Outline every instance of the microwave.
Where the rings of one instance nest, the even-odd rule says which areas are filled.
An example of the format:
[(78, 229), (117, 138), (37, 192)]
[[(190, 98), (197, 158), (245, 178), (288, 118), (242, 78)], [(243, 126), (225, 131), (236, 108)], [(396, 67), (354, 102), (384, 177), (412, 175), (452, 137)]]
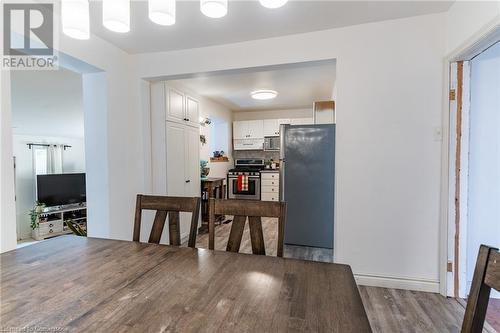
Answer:
[(274, 136), (272, 137), (265, 137), (264, 140), (264, 150), (267, 151), (279, 151), (280, 149), (280, 137), (278, 136)]

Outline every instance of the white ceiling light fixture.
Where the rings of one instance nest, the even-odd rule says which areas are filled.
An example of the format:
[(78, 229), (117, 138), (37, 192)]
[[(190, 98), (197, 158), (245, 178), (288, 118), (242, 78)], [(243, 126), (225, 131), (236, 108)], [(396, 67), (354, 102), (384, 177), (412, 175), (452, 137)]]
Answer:
[(62, 27), (63, 33), (69, 37), (82, 40), (90, 38), (89, 15), (89, 4), (88, 0), (62, 0), (61, 5)]
[(130, 0), (103, 0), (103, 25), (108, 29), (112, 31), (121, 33), (125, 33), (130, 31)]
[(200, 9), (203, 14), (208, 17), (213, 18), (219, 18), (223, 17), (227, 14), (228, 8), (228, 0), (200, 0)]
[(288, 0), (259, 0), (262, 6), (272, 9), (277, 8), (279, 8), (286, 4)]
[(263, 89), (262, 90), (258, 90), (251, 92), (251, 96), (253, 99), (260, 100), (268, 100), (276, 98), (276, 97), (278, 94), (277, 92), (273, 90)]
[(148, 13), (150, 20), (157, 24), (167, 26), (174, 25), (176, 21), (176, 0), (148, 0)]

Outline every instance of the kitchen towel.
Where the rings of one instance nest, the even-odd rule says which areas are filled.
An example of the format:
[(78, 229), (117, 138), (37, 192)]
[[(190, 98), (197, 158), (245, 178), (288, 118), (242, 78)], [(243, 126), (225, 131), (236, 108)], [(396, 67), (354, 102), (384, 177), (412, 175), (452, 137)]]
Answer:
[(244, 192), (248, 191), (248, 176), (244, 175), (239, 175), (237, 181), (238, 192)]

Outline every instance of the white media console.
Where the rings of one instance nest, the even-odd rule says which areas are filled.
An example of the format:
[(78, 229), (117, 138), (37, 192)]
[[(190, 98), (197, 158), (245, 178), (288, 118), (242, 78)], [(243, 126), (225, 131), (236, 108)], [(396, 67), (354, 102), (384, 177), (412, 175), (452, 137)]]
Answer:
[(41, 240), (65, 234), (69, 234), (73, 232), (66, 226), (66, 221), (71, 220), (77, 223), (86, 231), (87, 213), (86, 203), (82, 203), (80, 204), (69, 205), (50, 207), (46, 207), (40, 215), (40, 220), (38, 228), (32, 230), (32, 237), (36, 240)]

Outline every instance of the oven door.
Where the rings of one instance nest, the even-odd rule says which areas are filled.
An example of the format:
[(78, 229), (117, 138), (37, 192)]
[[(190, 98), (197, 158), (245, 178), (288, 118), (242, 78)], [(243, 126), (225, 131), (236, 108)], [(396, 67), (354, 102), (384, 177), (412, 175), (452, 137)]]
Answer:
[(256, 200), (260, 200), (260, 177), (258, 176), (253, 177), (249, 175), (248, 180), (248, 191), (238, 191), (237, 181), (237, 177), (228, 177), (229, 188), (228, 195), (229, 199), (237, 199)]

